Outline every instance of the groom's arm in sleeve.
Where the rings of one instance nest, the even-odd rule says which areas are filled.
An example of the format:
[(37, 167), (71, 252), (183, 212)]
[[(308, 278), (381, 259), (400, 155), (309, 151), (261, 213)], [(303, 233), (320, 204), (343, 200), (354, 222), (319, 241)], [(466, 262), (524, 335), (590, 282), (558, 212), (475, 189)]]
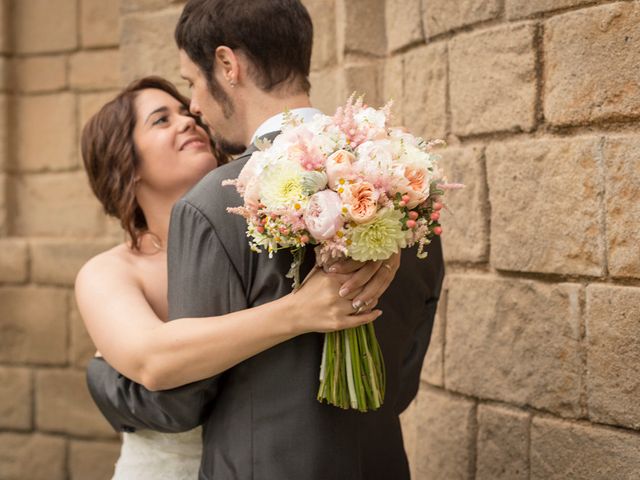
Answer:
[[(242, 282), (215, 230), (206, 216), (189, 202), (183, 199), (177, 203), (172, 212), (169, 240), (169, 291), (170, 319), (219, 315), (247, 307)], [(127, 431), (142, 428), (170, 432), (186, 431), (202, 423), (218, 392), (220, 375), (170, 390), (153, 392), (121, 375), (101, 359), (93, 359), (88, 368), (88, 385), (93, 398), (103, 414), (116, 430)], [(223, 199), (211, 198), (213, 202)]]
[(404, 411), (414, 399), (419, 389), (420, 376), (425, 356), (430, 343), (438, 303), (444, 277), (444, 263), (440, 238), (435, 236), (427, 250), (428, 254), (427, 260), (417, 260), (424, 263), (428, 271), (428, 289), (425, 308), (421, 319), (413, 336), (413, 340), (401, 367), (401, 387), (399, 397), (396, 406), (398, 413)]

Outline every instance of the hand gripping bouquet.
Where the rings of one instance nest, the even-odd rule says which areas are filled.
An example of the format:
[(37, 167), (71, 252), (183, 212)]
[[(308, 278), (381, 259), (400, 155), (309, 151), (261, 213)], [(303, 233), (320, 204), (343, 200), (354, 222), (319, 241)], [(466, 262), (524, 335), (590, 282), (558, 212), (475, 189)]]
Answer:
[[(334, 116), (318, 115), (310, 122), (302, 123), (291, 114), (286, 114), (282, 132), (271, 142), (262, 142), (235, 180), (224, 182), (235, 186), (243, 198), (245, 205), (228, 210), (244, 217), (248, 223), (247, 235), (253, 250), (272, 253), (285, 248), (293, 253), (293, 261), (288, 276), (294, 279), (294, 289), (300, 285), (299, 271), (307, 246), (315, 246), (318, 264), (345, 257), (364, 262), (384, 260), (400, 250), (418, 244), (418, 257), (426, 257), (424, 249), (433, 235), (441, 235), (439, 222), (444, 188), (456, 188), (458, 184), (446, 184), (438, 167), (439, 157), (431, 151), (439, 141), (428, 143), (400, 129), (388, 127), (391, 103), (380, 109), (369, 108), (352, 95), (345, 106), (338, 108)], [(384, 362), (372, 323), (359, 327), (325, 334), (317, 399), (339, 407), (365, 411), (378, 409), (383, 403), (385, 388)]]

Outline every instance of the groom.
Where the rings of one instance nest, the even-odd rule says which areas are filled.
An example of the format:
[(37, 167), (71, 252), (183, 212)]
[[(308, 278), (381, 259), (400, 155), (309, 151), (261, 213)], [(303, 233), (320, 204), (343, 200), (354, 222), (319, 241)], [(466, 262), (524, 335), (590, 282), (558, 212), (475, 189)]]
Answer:
[[(399, 271), (378, 305), (385, 312), (375, 323), (387, 370), (386, 403), (377, 411), (364, 414), (321, 404), (315, 399), (323, 336), (319, 334), (302, 335), (270, 349), (213, 378), (168, 391), (152, 393), (118, 374), (99, 358), (89, 365), (89, 386), (98, 406), (116, 429), (128, 431), (141, 428), (180, 432), (204, 424), (204, 447), (200, 478), (212, 480), (252, 479), (261, 480), (334, 480), (409, 479), (409, 472), (398, 416), (416, 396), (422, 363), (428, 345), (444, 272), (440, 244), (437, 237), (430, 246), (428, 261), (417, 260), (414, 249), (403, 252)], [(270, 258), (249, 251), (244, 219), (227, 213), (226, 208), (242, 203), (234, 188), (220, 187), (223, 180), (236, 177), (253, 150), (256, 138), (273, 138), (280, 127), (285, 108), (306, 119), (318, 112), (309, 106), (309, 75), (313, 24), (300, 0), (188, 0), (174, 34), (180, 51), (181, 73), (191, 87), (193, 113), (202, 117), (216, 135), (217, 142), (230, 152), (240, 153), (248, 147), (238, 159), (211, 172), (173, 208), (169, 237), (169, 301), (171, 318), (219, 315), (269, 302), (290, 292), (290, 280), (285, 278), (291, 259), (285, 251)], [(314, 261), (310, 253), (302, 272), (308, 271)]]

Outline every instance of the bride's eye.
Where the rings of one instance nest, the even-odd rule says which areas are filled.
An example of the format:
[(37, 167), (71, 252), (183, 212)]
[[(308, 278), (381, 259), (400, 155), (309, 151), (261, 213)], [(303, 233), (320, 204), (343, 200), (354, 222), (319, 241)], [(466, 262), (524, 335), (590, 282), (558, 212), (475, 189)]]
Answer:
[(168, 123), (168, 116), (164, 115), (155, 120), (152, 124), (154, 126), (159, 125), (164, 123)]

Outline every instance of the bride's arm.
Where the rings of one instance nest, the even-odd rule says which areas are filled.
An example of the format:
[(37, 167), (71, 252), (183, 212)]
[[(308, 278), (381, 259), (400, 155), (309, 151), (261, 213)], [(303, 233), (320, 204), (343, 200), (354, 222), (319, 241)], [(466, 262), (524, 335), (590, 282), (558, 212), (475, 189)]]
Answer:
[(98, 257), (83, 267), (76, 280), (76, 297), (80, 312), (91, 337), (104, 358), (119, 372), (150, 390), (165, 390), (213, 376), (260, 352), (300, 334), (312, 331), (332, 331), (359, 325), (373, 320), (380, 313), (376, 311), (354, 316), (350, 301), (339, 296), (340, 282), (338, 277), (318, 273), (298, 292), (257, 307), (216, 317), (184, 318), (165, 323), (159, 319), (148, 303), (139, 284), (127, 265), (112, 259)]

